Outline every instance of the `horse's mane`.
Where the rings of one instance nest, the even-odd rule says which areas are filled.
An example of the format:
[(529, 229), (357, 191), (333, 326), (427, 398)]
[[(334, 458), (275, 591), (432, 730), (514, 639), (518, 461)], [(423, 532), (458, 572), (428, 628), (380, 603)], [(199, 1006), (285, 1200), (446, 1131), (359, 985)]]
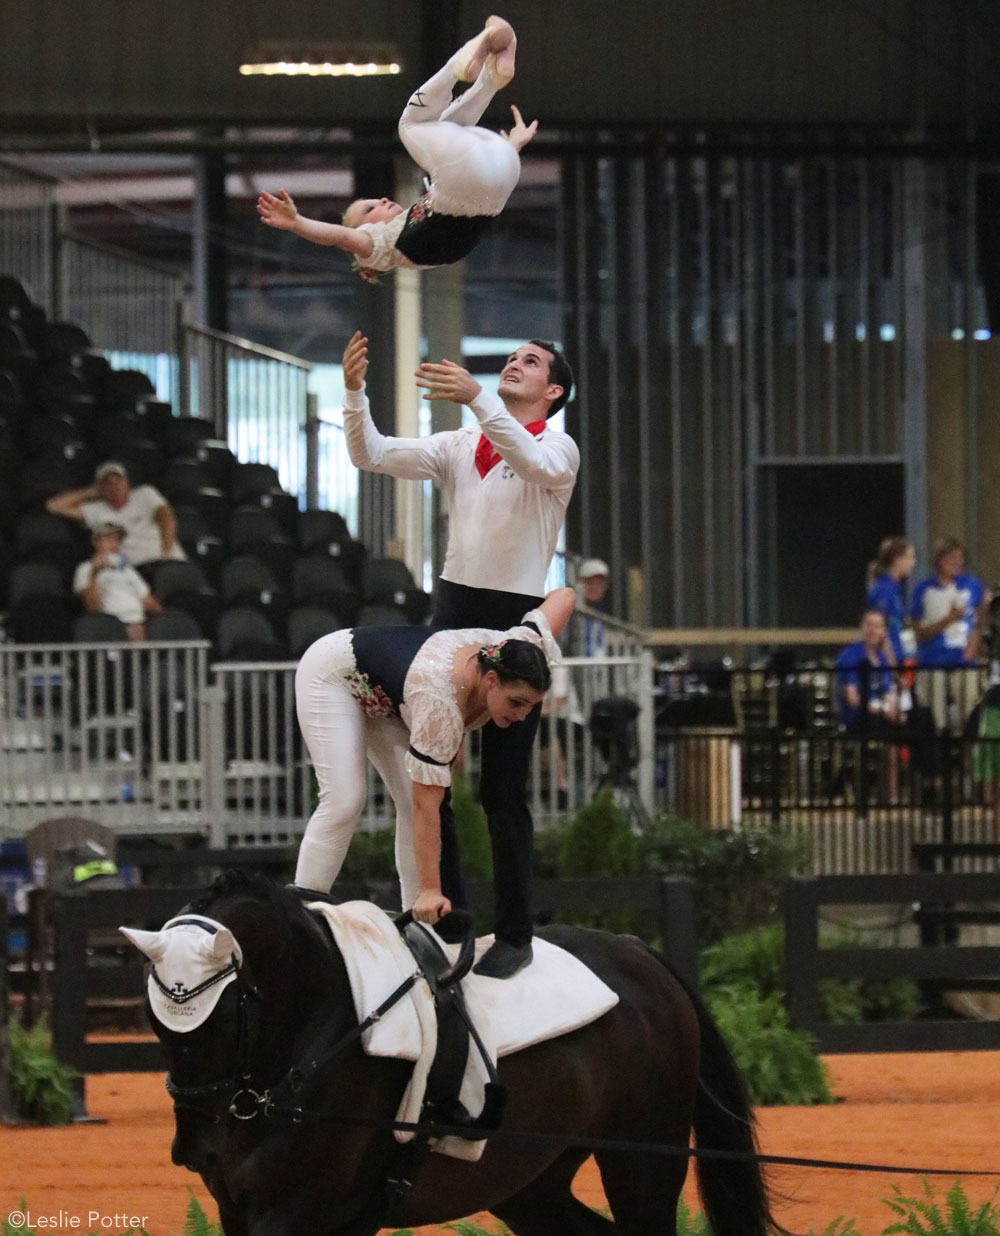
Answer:
[(206, 891), (193, 899), (186, 908), (187, 912), (206, 915), (215, 903), (225, 897), (235, 895), (248, 895), (256, 898), (275, 908), (291, 919), (302, 912), (302, 906), (298, 897), (264, 874), (247, 869), (227, 869), (216, 878)]

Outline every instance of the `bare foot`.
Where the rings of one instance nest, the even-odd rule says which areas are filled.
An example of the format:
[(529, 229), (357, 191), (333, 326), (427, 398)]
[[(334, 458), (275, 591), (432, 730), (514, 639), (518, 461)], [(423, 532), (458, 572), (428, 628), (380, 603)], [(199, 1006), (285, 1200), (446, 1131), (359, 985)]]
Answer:
[[(455, 71), (457, 80), (472, 83), (477, 79), (491, 53), (501, 54), (509, 47), (513, 47), (516, 43), (513, 29), (509, 22), (499, 16), (489, 16), (482, 31), (471, 39), (460, 49), (455, 58)], [(511, 77), (513, 72), (511, 51)]]
[(512, 30), (510, 38), (502, 50), (492, 52), (486, 57), (485, 70), (497, 89), (505, 87), (513, 79), (515, 71), (516, 37)]
[(501, 53), (508, 45), (516, 42), (516, 37), (512, 25), (500, 16), (492, 15), (486, 19), (485, 27), (488, 37), (488, 51), (494, 53)]
[(469, 83), (474, 82), (478, 77), (484, 65), (489, 51), (488, 43), (489, 29), (485, 29), (461, 47), (454, 60), (456, 80)]

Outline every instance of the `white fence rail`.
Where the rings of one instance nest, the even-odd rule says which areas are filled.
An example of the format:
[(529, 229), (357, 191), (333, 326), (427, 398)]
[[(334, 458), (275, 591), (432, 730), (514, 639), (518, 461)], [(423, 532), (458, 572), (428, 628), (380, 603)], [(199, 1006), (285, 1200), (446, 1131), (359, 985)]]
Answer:
[[(110, 826), (123, 836), (203, 835), (215, 846), (284, 844), (301, 836), (315, 799), (312, 772), (294, 712), (294, 663), (209, 663), (208, 643), (30, 645), (0, 645), (0, 836), (19, 836), (47, 817), (82, 814)], [(652, 672), (647, 653), (636, 657), (568, 658), (559, 698), (550, 696), (535, 751), (530, 790), (534, 817), (539, 827), (587, 802), (603, 779), (611, 779), (626, 811), (651, 811), (653, 804)], [(588, 722), (595, 702), (611, 695), (637, 702), (640, 711), (616, 750), (592, 739)], [(393, 807), (372, 769), (363, 829), (389, 826)], [(477, 743), (472, 735), (464, 753), (466, 770), (477, 771)]]

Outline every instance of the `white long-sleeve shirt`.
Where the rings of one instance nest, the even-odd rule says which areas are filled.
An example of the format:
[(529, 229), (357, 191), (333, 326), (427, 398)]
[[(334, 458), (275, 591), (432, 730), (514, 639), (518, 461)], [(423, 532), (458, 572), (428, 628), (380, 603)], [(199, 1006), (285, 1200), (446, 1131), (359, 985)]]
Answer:
[(519, 424), (496, 395), (482, 390), (470, 405), (485, 436), (504, 459), (481, 478), (474, 459), (480, 434), (472, 427), (442, 432), (421, 438), (400, 438), (381, 435), (373, 423), (365, 390), (345, 393), (344, 424), (351, 461), (359, 468), (405, 479), (434, 480), (446, 493), (450, 518), (448, 544), (441, 578), (461, 585), (540, 597), (579, 468), (579, 450), (569, 435), (546, 428), (536, 438)]

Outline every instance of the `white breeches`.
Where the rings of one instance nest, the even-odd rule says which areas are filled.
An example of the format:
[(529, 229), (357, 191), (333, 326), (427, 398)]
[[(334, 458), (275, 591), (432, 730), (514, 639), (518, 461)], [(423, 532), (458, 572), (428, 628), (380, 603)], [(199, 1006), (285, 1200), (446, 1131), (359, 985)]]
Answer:
[(319, 640), (306, 651), (297, 668), (295, 684), (297, 718), (315, 770), (319, 791), (319, 802), (310, 819), (300, 847), (295, 876), (295, 884), (325, 892), (331, 887), (341, 868), (366, 800), (367, 777), (366, 760), (373, 764), (388, 789), (396, 810), (395, 855), (403, 908), (411, 907), (419, 892), (413, 837), (413, 785), (404, 763), (410, 735), (400, 718), (369, 719), (335, 667), (343, 658), (345, 641), (350, 639), (349, 631), (338, 631)]
[(399, 137), (416, 163), (427, 173), (436, 190), (436, 208), (443, 214), (492, 216), (500, 213), (518, 181), (520, 170), (519, 154), (509, 142), (497, 133), (476, 125), (497, 90), (485, 68), (461, 96), (451, 99), (456, 80), (452, 60), (411, 97), (398, 124)]

